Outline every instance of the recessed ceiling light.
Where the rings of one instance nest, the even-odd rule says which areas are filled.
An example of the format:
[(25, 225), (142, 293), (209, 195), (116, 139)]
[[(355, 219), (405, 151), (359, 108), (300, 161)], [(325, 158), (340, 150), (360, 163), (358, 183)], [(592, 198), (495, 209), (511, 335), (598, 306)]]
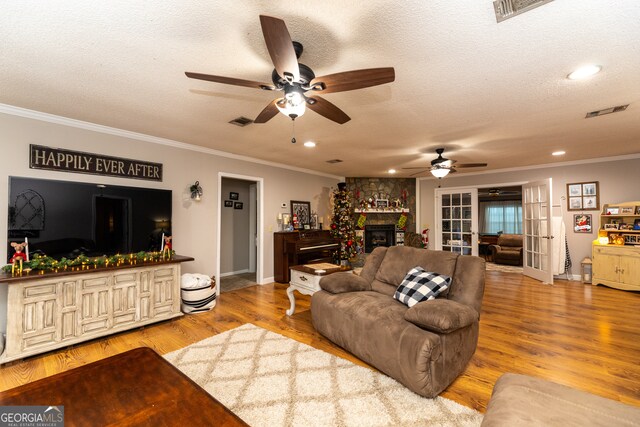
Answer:
[(308, 141), (304, 143), (304, 146), (307, 147), (315, 147), (316, 145), (316, 143), (311, 141)]
[(561, 156), (567, 153), (564, 151), (556, 151), (551, 153), (553, 154), (551, 155), (556, 156)]
[(601, 71), (602, 67), (597, 65), (590, 64), (579, 68), (567, 76), (568, 79), (575, 80), (584, 79), (596, 74)]
[(394, 169), (389, 169), (388, 172), (390, 174), (395, 174), (396, 172), (396, 170)]

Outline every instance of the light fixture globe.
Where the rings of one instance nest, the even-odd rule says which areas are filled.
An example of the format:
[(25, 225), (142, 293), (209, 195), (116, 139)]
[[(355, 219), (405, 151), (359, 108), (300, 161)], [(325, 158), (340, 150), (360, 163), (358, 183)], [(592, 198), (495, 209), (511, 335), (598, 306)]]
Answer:
[(433, 176), (440, 179), (448, 175), (450, 171), (450, 169), (446, 167), (442, 167), (436, 166), (430, 169), (430, 171)]
[(302, 116), (306, 110), (305, 106), (306, 100), (301, 87), (298, 85), (293, 85), (287, 84), (285, 87), (285, 95), (281, 102), (277, 102), (276, 106), (280, 112), (294, 120), (298, 117)]

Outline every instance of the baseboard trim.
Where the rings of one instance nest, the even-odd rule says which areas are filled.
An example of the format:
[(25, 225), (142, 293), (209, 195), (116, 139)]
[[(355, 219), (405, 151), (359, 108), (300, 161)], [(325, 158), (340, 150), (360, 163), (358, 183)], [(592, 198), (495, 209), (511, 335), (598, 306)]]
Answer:
[(224, 277), (240, 274), (247, 273), (251, 272), (248, 270), (250, 269), (244, 269), (242, 270), (230, 272), (222, 273), (220, 275), (221, 278)]
[(275, 282), (275, 278), (273, 276), (271, 277), (267, 277), (262, 279), (262, 281), (257, 284), (262, 285), (269, 284)]

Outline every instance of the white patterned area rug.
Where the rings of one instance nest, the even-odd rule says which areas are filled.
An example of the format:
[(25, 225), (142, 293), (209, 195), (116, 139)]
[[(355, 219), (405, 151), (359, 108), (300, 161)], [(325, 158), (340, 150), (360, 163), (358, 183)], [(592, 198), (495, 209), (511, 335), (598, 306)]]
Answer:
[(165, 355), (166, 359), (192, 379), (251, 426), (409, 426), (421, 425), (438, 426), (479, 426), (483, 417), (480, 413), (444, 398), (427, 399), (417, 395), (387, 376), (251, 324), (247, 324)]
[(489, 271), (496, 271), (510, 273), (515, 273), (522, 274), (523, 272), (523, 267), (521, 266), (515, 266), (498, 264), (491, 262), (486, 262), (486, 270)]

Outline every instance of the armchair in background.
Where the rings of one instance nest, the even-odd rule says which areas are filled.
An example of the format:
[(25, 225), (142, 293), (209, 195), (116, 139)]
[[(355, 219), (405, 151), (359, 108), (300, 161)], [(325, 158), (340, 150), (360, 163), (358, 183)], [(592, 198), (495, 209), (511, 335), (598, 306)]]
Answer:
[(502, 234), (498, 237), (497, 244), (489, 246), (489, 249), (494, 262), (498, 264), (503, 264), (521, 266), (523, 265), (523, 239), (522, 235), (516, 234)]

